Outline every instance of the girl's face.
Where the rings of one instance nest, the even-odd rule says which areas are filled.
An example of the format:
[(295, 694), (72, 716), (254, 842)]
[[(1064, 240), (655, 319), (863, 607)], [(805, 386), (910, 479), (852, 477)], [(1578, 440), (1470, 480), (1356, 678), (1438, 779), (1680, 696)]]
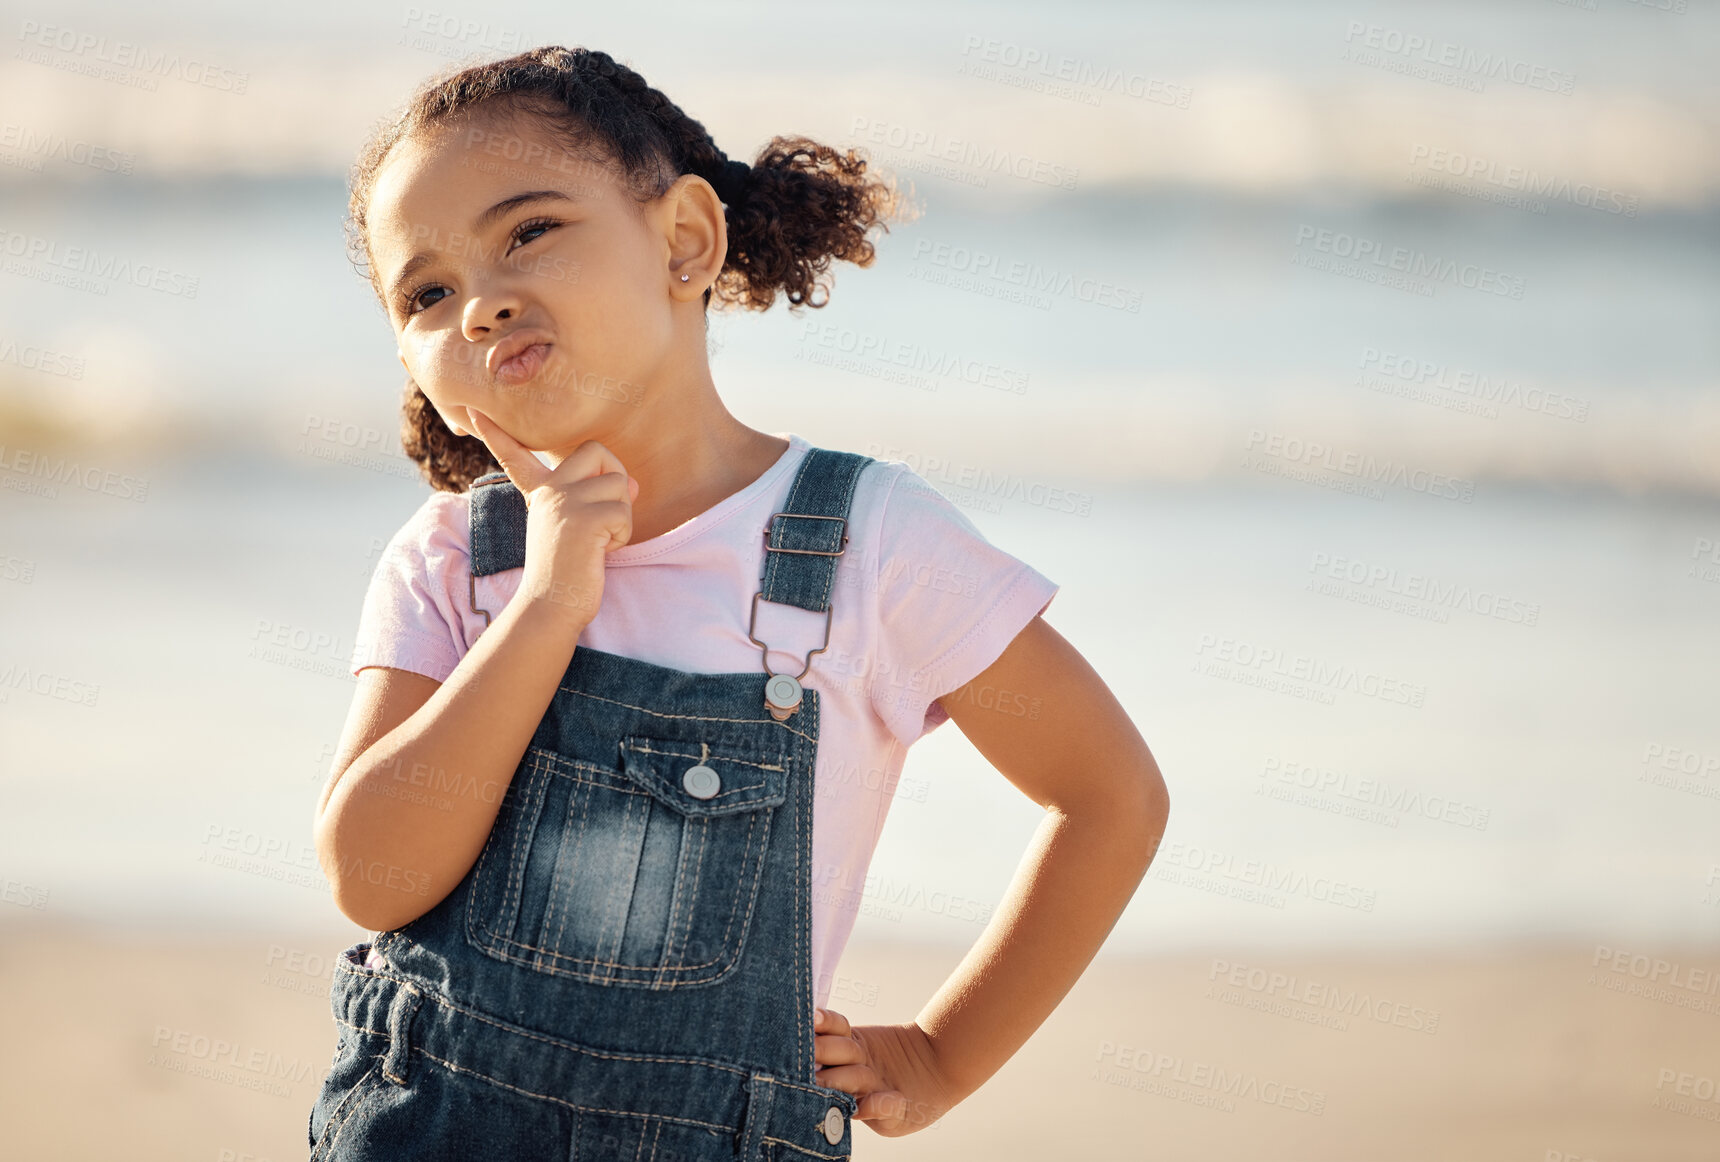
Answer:
[(719, 269), (726, 244), (719, 202), (715, 217), (671, 195), (641, 206), (606, 167), (577, 159), (524, 118), (467, 118), (399, 142), (375, 179), (368, 215), (370, 256), (398, 342), (401, 362), (456, 435), (477, 434), (465, 408), (479, 409), (527, 448), (565, 455), (583, 441), (639, 421), (647, 386), (668, 382), (667, 364), (676, 358), (676, 325), (697, 327), (699, 352), (704, 352), (701, 297), (711, 248)]

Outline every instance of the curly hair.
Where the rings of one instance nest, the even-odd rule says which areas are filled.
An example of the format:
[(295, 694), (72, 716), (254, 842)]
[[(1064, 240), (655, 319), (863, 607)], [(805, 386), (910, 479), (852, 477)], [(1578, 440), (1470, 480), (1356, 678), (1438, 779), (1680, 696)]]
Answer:
[[(791, 310), (828, 303), (828, 287), (822, 280), (834, 258), (868, 266), (876, 254), (867, 232), (908, 209), (891, 182), (867, 175), (867, 161), (852, 148), (843, 152), (801, 136), (776, 136), (748, 166), (729, 160), (704, 127), (632, 70), (602, 51), (546, 45), (510, 57), (465, 67), (425, 82), (402, 110), (378, 126), (351, 169), (347, 231), (349, 255), (382, 299), (383, 292), (370, 260), (367, 217), (373, 184), (394, 145), (416, 133), (477, 110), (522, 116), (579, 156), (618, 170), (623, 183), (638, 203), (658, 197), (682, 174), (695, 174), (711, 182), (724, 202), (729, 244), (724, 266), (702, 301), (765, 311), (782, 291)], [(452, 433), (419, 386), (408, 378), (403, 402), (402, 447), (434, 489), (463, 493), (477, 476), (500, 468), (481, 439)]]

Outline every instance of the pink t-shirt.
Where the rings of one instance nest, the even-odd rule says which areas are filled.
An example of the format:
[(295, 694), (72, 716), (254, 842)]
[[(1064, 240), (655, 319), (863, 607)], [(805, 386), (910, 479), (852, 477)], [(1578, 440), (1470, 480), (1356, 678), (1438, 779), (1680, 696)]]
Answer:
[[(880, 460), (861, 470), (851, 503), (846, 552), (837, 559), (828, 648), (815, 656), (802, 684), (820, 692), (821, 728), (816, 754), (813, 840), (812, 963), (818, 1005), (825, 1005), (838, 961), (857, 917), (868, 868), (909, 746), (949, 717), (933, 700), (964, 685), (996, 660), (1021, 629), (1046, 608), (1059, 587), (1035, 569), (989, 543), (966, 516), (903, 461)], [(761, 477), (703, 513), (658, 536), (608, 552), (601, 607), (577, 644), (698, 674), (761, 671), (762, 651), (747, 639), (748, 621), (764, 558), (763, 532), (771, 513), (781, 511), (809, 442), (794, 433), (775, 433), (791, 445)], [(469, 604), (469, 495), (435, 491), (391, 539), (370, 579), (350, 667), (388, 666), (444, 681), (486, 626)], [(797, 674), (823, 639), (824, 614), (760, 600), (756, 636), (770, 645), (771, 671)], [(476, 579), (477, 604), (496, 615), (514, 595), (524, 571), (514, 569)]]

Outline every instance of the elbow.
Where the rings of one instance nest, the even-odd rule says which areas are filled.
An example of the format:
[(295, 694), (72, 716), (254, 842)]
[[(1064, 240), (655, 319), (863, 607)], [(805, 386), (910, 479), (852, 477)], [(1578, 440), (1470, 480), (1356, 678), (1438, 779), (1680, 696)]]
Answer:
[(378, 906), (379, 902), (366, 891), (364, 883), (331, 878), (330, 882), (335, 905), (342, 915), (357, 925), (371, 931), (386, 931), (398, 926), (400, 922), (385, 914)]
[(1155, 761), (1149, 758), (1135, 785), (1136, 794), (1134, 807), (1131, 816), (1135, 823), (1144, 869), (1149, 866), (1155, 856), (1168, 824), (1170, 804), (1168, 789)]
[(347, 918), (361, 927), (374, 932), (388, 931), (401, 927), (423, 913), (423, 907), (402, 906), (399, 892), (377, 889), (357, 876), (329, 880), (336, 907)]
[(1072, 802), (1052, 802), (1047, 810), (1077, 824), (1108, 850), (1119, 864), (1134, 865), (1143, 877), (1155, 857), (1168, 824), (1169, 794), (1156, 764), (1149, 755), (1142, 764), (1132, 764), (1100, 791)]
[(319, 819), (315, 834), (317, 858), (329, 885), (335, 906), (340, 913), (357, 925), (371, 931), (386, 931), (400, 926), (414, 917), (399, 914), (398, 893), (380, 892), (360, 874), (350, 874), (364, 865), (362, 858), (349, 855), (343, 856), (336, 838), (335, 828), (325, 823)]
[(1084, 788), (1084, 793), (1074, 798), (1054, 798), (1042, 804), (1048, 810), (1097, 828), (1146, 850), (1148, 862), (1167, 826), (1170, 804), (1168, 790), (1155, 760), (1144, 752), (1139, 762), (1130, 762), (1101, 784)]

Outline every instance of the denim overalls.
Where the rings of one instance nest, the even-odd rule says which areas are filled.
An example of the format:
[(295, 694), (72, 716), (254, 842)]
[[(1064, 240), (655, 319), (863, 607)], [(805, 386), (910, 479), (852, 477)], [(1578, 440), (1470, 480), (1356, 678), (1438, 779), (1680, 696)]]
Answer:
[[(350, 946), (337, 960), (331, 997), (340, 1042), (308, 1121), (313, 1160), (594, 1159), (678, 1162), (849, 1159), (855, 1096), (814, 1082), (810, 864), (820, 697), (788, 676), (759, 671), (701, 675), (579, 646), (509, 784), (482, 854), (454, 890), (428, 913), (373, 940), (387, 967), (365, 967), (371, 941)], [(747, 615), (750, 640), (760, 598), (823, 613), (828, 646), (832, 584), (857, 476), (872, 457), (814, 447), (804, 455), (785, 506), (761, 532), (761, 586)], [(471, 493), (471, 558), (474, 577), (524, 565), (526, 508), (520, 491), (498, 471), (475, 480)]]

